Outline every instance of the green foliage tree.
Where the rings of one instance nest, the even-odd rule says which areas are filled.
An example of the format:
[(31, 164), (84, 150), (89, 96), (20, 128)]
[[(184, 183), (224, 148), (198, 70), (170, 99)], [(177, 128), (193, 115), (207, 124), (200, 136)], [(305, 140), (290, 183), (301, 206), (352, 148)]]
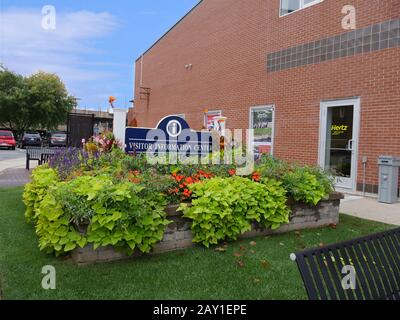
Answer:
[(0, 126), (14, 131), (20, 133), (30, 128), (41, 129), (53, 129), (66, 120), (67, 113), (71, 111), (76, 104), (76, 100), (73, 96), (69, 95), (64, 84), (57, 75), (43, 72), (38, 72), (28, 77), (21, 76), (3, 67), (0, 67)]

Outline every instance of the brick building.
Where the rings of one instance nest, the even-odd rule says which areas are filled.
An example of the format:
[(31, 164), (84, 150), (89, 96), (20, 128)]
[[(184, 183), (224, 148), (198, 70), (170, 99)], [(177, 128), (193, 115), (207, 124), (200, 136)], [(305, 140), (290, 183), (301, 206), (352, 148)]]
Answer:
[[(255, 148), (273, 153), (275, 157), (307, 164), (317, 164), (335, 170), (341, 178), (337, 185), (360, 191), (365, 180), (367, 192), (377, 192), (379, 154), (400, 156), (400, 42), (399, 38), (400, 0), (353, 0), (349, 9), (347, 0), (203, 0), (138, 59), (135, 70), (135, 107), (134, 114), (139, 126), (154, 127), (163, 116), (174, 114), (183, 116), (194, 129), (202, 129), (214, 115), (226, 116), (228, 128), (255, 128), (255, 133), (250, 142)], [(347, 22), (356, 22), (354, 30), (345, 29)], [(355, 20), (344, 19), (354, 13)], [(363, 159), (366, 163), (364, 176)]]

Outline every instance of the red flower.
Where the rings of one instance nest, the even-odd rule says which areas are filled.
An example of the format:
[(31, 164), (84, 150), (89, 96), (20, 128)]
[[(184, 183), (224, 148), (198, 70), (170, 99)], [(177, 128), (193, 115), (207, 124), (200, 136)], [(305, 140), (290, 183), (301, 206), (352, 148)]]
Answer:
[(183, 193), (183, 195), (187, 198), (189, 198), (191, 195), (192, 193), (193, 192), (187, 189), (185, 189)]
[(236, 173), (236, 169), (232, 169), (228, 170), (229, 175), (234, 176)]
[(187, 179), (186, 177), (186, 183), (188, 184), (192, 184), (193, 182), (193, 178), (192, 177), (188, 177)]
[(252, 180), (256, 182), (259, 182), (261, 179), (260, 173), (256, 172), (255, 171), (252, 175)]

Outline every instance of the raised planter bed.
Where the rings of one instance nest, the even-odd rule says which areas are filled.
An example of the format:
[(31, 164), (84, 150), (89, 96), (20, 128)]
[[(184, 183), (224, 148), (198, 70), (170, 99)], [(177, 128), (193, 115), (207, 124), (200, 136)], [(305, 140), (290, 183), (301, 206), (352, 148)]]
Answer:
[[(275, 230), (266, 229), (258, 224), (254, 223), (251, 231), (247, 232), (238, 238), (248, 238), (283, 233), (291, 231), (315, 228), (326, 226), (339, 223), (339, 212), (340, 200), (345, 197), (340, 193), (334, 191), (327, 200), (323, 200), (316, 206), (309, 206), (290, 200), (288, 202), (292, 212), (289, 223)], [(192, 241), (191, 221), (182, 217), (181, 213), (176, 211), (178, 206), (169, 206), (166, 210), (168, 219), (172, 221), (167, 228), (163, 240), (154, 247), (151, 254), (155, 254), (187, 248), (191, 247), (195, 245)], [(72, 260), (77, 264), (82, 265), (103, 262), (108, 262), (132, 258), (144, 255), (137, 251), (133, 256), (128, 256), (115, 250), (111, 246), (95, 249), (90, 245), (83, 248), (78, 248), (73, 251), (71, 255)]]

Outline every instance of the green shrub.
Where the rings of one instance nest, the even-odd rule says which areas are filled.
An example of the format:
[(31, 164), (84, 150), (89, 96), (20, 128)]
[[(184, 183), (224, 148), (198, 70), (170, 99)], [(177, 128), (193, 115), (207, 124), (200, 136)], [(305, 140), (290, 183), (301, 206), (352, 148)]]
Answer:
[(37, 209), (41, 202), (48, 192), (49, 188), (57, 183), (59, 180), (57, 173), (54, 169), (51, 169), (46, 166), (39, 166), (33, 170), (30, 183), (26, 184), (23, 195), (23, 201), (26, 207), (25, 216), (28, 222), (35, 222), (37, 219)]
[(303, 168), (305, 170), (311, 174), (313, 174), (316, 178), (318, 182), (322, 187), (324, 190), (326, 195), (328, 195), (332, 192), (334, 191), (334, 178), (332, 174), (327, 171), (324, 170), (317, 166), (313, 167), (309, 167), (307, 166)]
[(292, 165), (285, 161), (273, 158), (272, 156), (266, 155), (262, 155), (260, 159), (256, 160), (255, 169), (262, 177), (275, 179), (280, 181), (284, 175), (289, 171), (290, 171), (293, 165)]
[(101, 246), (112, 245), (123, 250), (128, 253), (132, 253), (136, 247), (143, 252), (149, 252), (154, 244), (161, 240), (168, 222), (165, 212), (166, 201), (162, 194), (148, 190), (141, 186), (127, 182), (115, 183), (111, 177), (107, 175), (94, 176), (81, 176), (73, 180), (52, 185), (47, 193), (41, 200), (35, 211), (36, 218), (35, 225), (36, 232), (39, 237), (39, 248), (47, 252), (54, 252), (58, 255), (71, 251), (78, 246), (82, 247), (88, 243), (92, 243), (95, 249)]
[(263, 188), (265, 193), (267, 194), (260, 198), (259, 206), (263, 209), (263, 211), (260, 216), (260, 223), (266, 227), (273, 229), (277, 229), (281, 225), (289, 222), (289, 215), (290, 211), (286, 204), (287, 204), (287, 198), (286, 196), (287, 192), (282, 185), (282, 183), (274, 179), (262, 179)]
[(231, 178), (215, 178), (188, 186), (193, 193), (192, 207), (186, 204), (181, 204), (180, 210), (184, 212), (184, 217), (188, 218), (192, 220), (192, 231), (194, 235), (193, 243), (201, 243), (207, 247), (211, 244), (217, 244), (219, 240), (231, 239), (235, 240), (237, 236), (251, 229), (251, 222), (257, 221), (265, 225), (266, 227), (277, 228), (283, 223), (288, 223), (289, 211), (286, 205), (285, 191), (279, 183), (273, 180), (262, 183), (257, 183), (245, 178), (236, 176)]
[[(40, 203), (40, 204), (37, 210), (37, 220), (35, 224), (35, 230), (39, 240), (39, 249), (48, 253), (54, 253), (57, 255), (73, 250), (78, 245), (82, 247), (86, 244), (86, 239), (74, 227), (70, 222), (71, 217), (63, 211), (63, 207), (56, 197), (57, 189), (57, 185), (51, 187), (49, 191)], [(62, 181), (60, 185), (64, 184)]]
[(328, 195), (334, 190), (332, 175), (318, 167), (301, 166), (271, 157), (264, 155), (256, 162), (256, 171), (263, 177), (271, 178), (282, 181), (284, 187), (287, 191), (288, 195), (293, 197), (297, 201), (309, 204), (315, 205)]
[[(147, 189), (142, 186), (126, 182), (118, 184), (111, 184), (106, 182), (103, 186), (98, 188), (95, 194), (89, 189), (77, 191), (87, 195), (87, 200), (92, 202), (92, 208), (95, 212), (88, 229), (88, 242), (93, 243), (95, 248), (102, 246), (112, 245), (119, 248), (126, 249), (128, 253), (132, 253), (136, 247), (143, 252), (149, 252), (154, 244), (162, 240), (165, 229), (165, 227), (169, 222), (166, 218), (165, 208), (166, 204), (165, 197), (161, 194)], [(98, 184), (98, 180), (93, 183)]]
[(333, 190), (332, 183), (327, 174), (316, 168), (301, 167), (297, 167), (283, 176), (283, 184), (289, 195), (293, 197), (296, 201), (312, 205), (316, 205), (323, 199)]

